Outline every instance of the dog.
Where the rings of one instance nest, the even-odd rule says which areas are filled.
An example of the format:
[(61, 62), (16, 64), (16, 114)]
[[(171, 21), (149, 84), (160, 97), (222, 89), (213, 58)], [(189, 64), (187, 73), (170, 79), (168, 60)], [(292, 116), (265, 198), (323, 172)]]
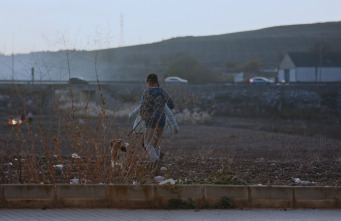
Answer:
[(116, 166), (122, 167), (123, 162), (125, 162), (126, 161), (125, 154), (129, 145), (129, 143), (123, 142), (122, 139), (115, 139), (110, 142), (111, 161), (111, 166), (114, 168)]

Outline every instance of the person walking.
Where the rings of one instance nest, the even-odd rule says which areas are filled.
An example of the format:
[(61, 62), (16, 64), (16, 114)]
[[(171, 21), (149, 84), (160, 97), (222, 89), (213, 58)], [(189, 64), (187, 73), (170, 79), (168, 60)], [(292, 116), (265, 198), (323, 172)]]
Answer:
[[(143, 135), (146, 129), (145, 123), (142, 119), (141, 121), (140, 110), (140, 104), (139, 106), (135, 108), (132, 112), (129, 113), (129, 118), (136, 116), (133, 126), (133, 130), (129, 133), (131, 134), (134, 133), (137, 140), (141, 138), (142, 137), (141, 143), (144, 148), (144, 140)], [(169, 107), (165, 104), (164, 112), (166, 116), (166, 123), (164, 129), (164, 133), (168, 134), (173, 132), (174, 134), (178, 133), (180, 129), (174, 115), (173, 114)], [(160, 158), (162, 159), (162, 151), (160, 154)]]
[(146, 82), (148, 87), (143, 93), (140, 104), (140, 110), (141, 120), (144, 120), (146, 129), (144, 133), (144, 138), (145, 146), (147, 150), (152, 163), (153, 170), (157, 170), (161, 163), (161, 149), (160, 145), (163, 134), (166, 121), (166, 117), (164, 111), (166, 104), (170, 109), (174, 109), (175, 105), (172, 99), (169, 95), (168, 92), (161, 88), (159, 86), (158, 76), (154, 73), (149, 73), (146, 79)]

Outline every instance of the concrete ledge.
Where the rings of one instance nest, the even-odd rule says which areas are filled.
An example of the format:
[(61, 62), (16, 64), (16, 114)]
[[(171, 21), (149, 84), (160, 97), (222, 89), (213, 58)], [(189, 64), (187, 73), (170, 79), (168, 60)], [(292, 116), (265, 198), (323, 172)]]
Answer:
[(106, 198), (106, 185), (84, 185), (80, 184), (72, 185), (66, 184), (64, 185), (56, 185), (56, 208), (106, 208), (108, 205), (108, 201)]
[(2, 185), (0, 185), (0, 208), (6, 207), (4, 205), (4, 186)]
[(335, 188), (337, 189), (337, 195), (336, 199), (337, 203), (336, 204), (336, 208), (341, 208), (341, 188), (337, 187), (339, 188)]
[(294, 202), (293, 187), (283, 186), (275, 186), (277, 187), (269, 186), (270, 187), (264, 186), (251, 186), (250, 189), (251, 207), (254, 208), (293, 208), (294, 206)]
[(295, 190), (295, 207), (298, 208), (337, 208), (338, 202), (338, 188), (334, 187), (296, 187)]
[(110, 203), (109, 207), (114, 208), (155, 208), (155, 195), (154, 186), (150, 185), (110, 185), (106, 188), (108, 188), (108, 196)]
[(3, 185), (3, 201), (1, 204), (6, 208), (54, 208), (54, 185)]
[(212, 208), (216, 207), (216, 205), (222, 201), (222, 197), (226, 197), (231, 199), (234, 201), (235, 207), (240, 208), (246, 208), (250, 207), (248, 186), (237, 186), (215, 185), (206, 185), (205, 187), (204, 185), (205, 195), (205, 201), (206, 205), (210, 208)]
[(157, 208), (168, 208), (171, 200), (180, 200), (183, 202), (187, 203), (191, 203), (190, 200), (195, 204), (197, 208), (202, 208), (204, 204), (203, 192), (202, 187), (201, 185), (163, 185), (161, 186), (155, 186), (156, 193), (155, 206)]
[(72, 185), (68, 184), (46, 185), (19, 185), (0, 185), (0, 208), (128, 208), (167, 208), (170, 206), (174, 206), (184, 205), (188, 208), (214, 208), (220, 203), (221, 205), (223, 197), (227, 198), (233, 201), (236, 208), (341, 208), (341, 187), (301, 187), (279, 186), (238, 186), (216, 185), (167, 185), (163, 186), (157, 185)]

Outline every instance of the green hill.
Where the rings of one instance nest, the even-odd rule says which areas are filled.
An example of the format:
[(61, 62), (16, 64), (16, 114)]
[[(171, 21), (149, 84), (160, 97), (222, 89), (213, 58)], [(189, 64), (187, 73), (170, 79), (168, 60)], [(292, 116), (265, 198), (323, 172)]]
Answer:
[(295, 51), (309, 51), (318, 45), (327, 45), (333, 50), (341, 50), (341, 22), (332, 22), (328, 23), (323, 23), (275, 27), (252, 31), (212, 36), (194, 37), (185, 37), (175, 38), (151, 44), (113, 49), (101, 51), (103, 60), (110, 60), (112, 65), (118, 68), (123, 72), (127, 73), (144, 74), (150, 71), (154, 71), (164, 73), (172, 60), (179, 55), (187, 55), (195, 57), (201, 63), (211, 70), (218, 72), (224, 72), (226, 62), (240, 64), (251, 60), (255, 60), (259, 62), (261, 68), (276, 68), (286, 52)]
[[(148, 72), (156, 72), (162, 75), (165, 73), (170, 63), (178, 56), (189, 56), (193, 57), (204, 67), (211, 72), (219, 74), (226, 71), (226, 64), (241, 64), (251, 61), (256, 61), (261, 69), (269, 69), (278, 67), (280, 61), (286, 52), (301, 52), (310, 51), (320, 45), (329, 50), (337, 51), (341, 51), (341, 22), (330, 22), (324, 23), (284, 26), (274, 27), (257, 30), (212, 36), (191, 37), (193, 36), (175, 38), (150, 44), (108, 49), (96, 51), (70, 51), (69, 55), (71, 71), (71, 75), (76, 76), (82, 76), (87, 79), (91, 80), (95, 79), (95, 55), (97, 51), (97, 71), (101, 80), (142, 80)], [(65, 52), (45, 52), (33, 53), (29, 55), (21, 55), (21, 64), (30, 57), (34, 57), (38, 62), (34, 62), (35, 65), (44, 64), (48, 64), (49, 68), (50, 76), (59, 76), (63, 78), (68, 76), (65, 59), (66, 59)], [(26, 64), (26, 68), (30, 66)]]

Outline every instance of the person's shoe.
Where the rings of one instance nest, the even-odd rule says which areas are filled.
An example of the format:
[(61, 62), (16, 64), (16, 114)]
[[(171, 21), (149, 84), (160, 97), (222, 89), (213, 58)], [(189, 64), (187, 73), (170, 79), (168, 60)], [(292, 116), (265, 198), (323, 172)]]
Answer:
[(160, 160), (163, 160), (165, 154), (163, 153), (165, 152), (160, 152)]

